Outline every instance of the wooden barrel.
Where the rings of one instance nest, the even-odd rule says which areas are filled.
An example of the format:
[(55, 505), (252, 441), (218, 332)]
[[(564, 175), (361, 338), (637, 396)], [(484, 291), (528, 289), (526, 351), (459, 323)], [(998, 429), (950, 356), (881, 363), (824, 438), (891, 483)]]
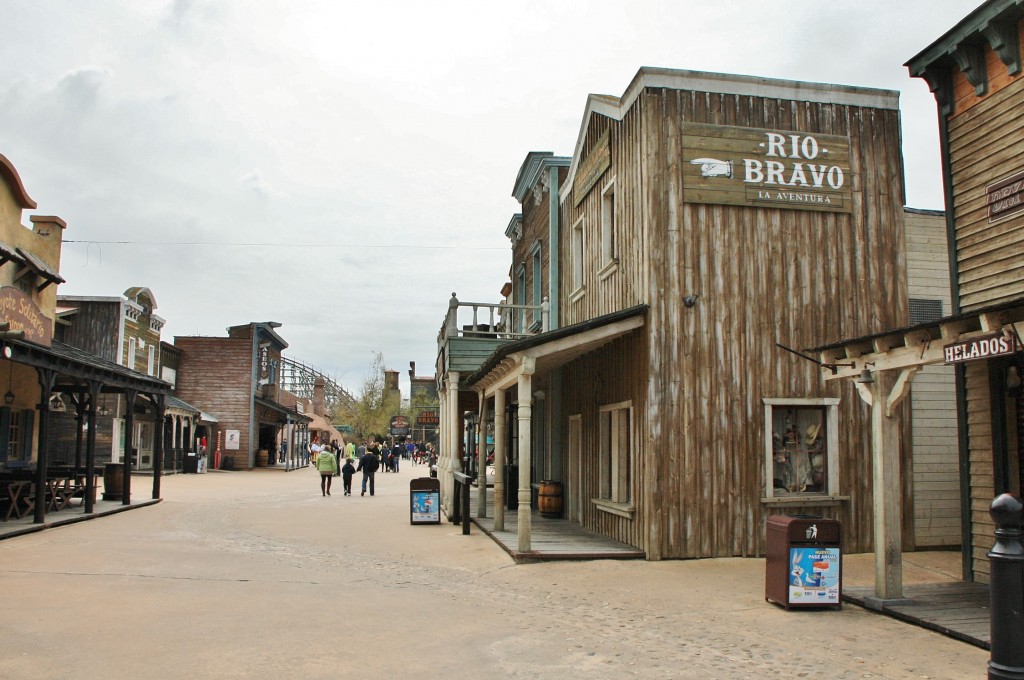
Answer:
[(267, 467), (269, 463), (269, 454), (267, 449), (262, 449), (257, 451), (256, 462), (257, 467)]
[(123, 500), (124, 467), (123, 463), (107, 463), (104, 468), (103, 481), (104, 479), (102, 500)]
[(546, 480), (540, 482), (538, 490), (538, 509), (542, 516), (548, 518), (556, 518), (561, 517), (562, 511), (562, 482)]

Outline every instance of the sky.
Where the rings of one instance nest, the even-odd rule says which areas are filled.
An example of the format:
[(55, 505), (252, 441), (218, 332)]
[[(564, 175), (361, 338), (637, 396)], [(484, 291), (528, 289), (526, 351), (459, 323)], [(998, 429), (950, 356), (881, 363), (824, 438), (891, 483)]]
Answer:
[(156, 300), (166, 342), (185, 335), (224, 336), (227, 326), (276, 320), (291, 358), (315, 367), (358, 395), (379, 351), (386, 366), (398, 371), (407, 397), (409, 361), (417, 362), (417, 375), (432, 375), (439, 331), (453, 291), (462, 301), (497, 303), (512, 260), (505, 229), (519, 206), (511, 195), (518, 170), (530, 150), (572, 156), (588, 93), (621, 95), (641, 66), (730, 73), (898, 90), (900, 97), (907, 204), (914, 208), (943, 209), (936, 104), (923, 80), (910, 78), (904, 65), (979, 5), (979, 0), (775, 0), (686, 0), (465, 2), (460, 0), (348, 2), (344, 0), (0, 0), (0, 152), (12, 162), (38, 208), (24, 214), (59, 215), (65, 222), (60, 295), (118, 296), (132, 286), (149, 287)]

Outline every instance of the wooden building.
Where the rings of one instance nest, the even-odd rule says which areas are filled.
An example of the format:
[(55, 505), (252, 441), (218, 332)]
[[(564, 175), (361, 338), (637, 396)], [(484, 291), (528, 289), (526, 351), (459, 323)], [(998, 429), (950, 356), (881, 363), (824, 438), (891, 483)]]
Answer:
[[(993, 498), (1004, 492), (1022, 493), (1024, 401), (1021, 388), (1024, 354), (1020, 338), (1024, 325), (1024, 79), (1021, 75), (1024, 0), (990, 0), (979, 7), (906, 64), (912, 76), (926, 79), (937, 101), (945, 190), (948, 257), (951, 280), (951, 314), (937, 321), (882, 332), (817, 348), (824, 362), (839, 360), (870, 367), (893, 394), (932, 366), (945, 365), (955, 371), (963, 569), (964, 578), (987, 582), (989, 571), (987, 553), (994, 541), (994, 527), (988, 512)], [(879, 459), (891, 458), (893, 424), (873, 406), (872, 426), (880, 444), (872, 454)], [(885, 587), (875, 589), (880, 597), (900, 597), (900, 564), (885, 563)], [(853, 369), (843, 368), (825, 380), (837, 381), (854, 378)], [(885, 392), (876, 392), (866, 397), (874, 401)]]
[[(275, 330), (281, 326), (275, 322), (253, 323), (229, 327), (227, 337), (195, 336), (175, 336), (174, 345), (182, 350), (177, 382), (177, 396), (216, 418), (222, 441), (210, 443), (214, 448), (214, 467), (245, 469), (266, 465), (278, 459), (278, 448), (283, 429), (297, 436), (300, 428), (287, 428), (291, 424), (307, 423), (310, 419), (281, 403), (280, 386), (281, 353), (288, 345)], [(288, 451), (295, 451), (299, 442), (290, 441)]]
[[(0, 313), (2, 352), (0, 370), (8, 378), (0, 413), (0, 499), (9, 505), (14, 497), (40, 499), (58, 473), (74, 485), (83, 480), (84, 513), (92, 512), (95, 499), (94, 476), (85, 470), (94, 470), (98, 461), (96, 436), (103, 400), (117, 400), (126, 404), (125, 429), (132, 430), (136, 402), (150, 404), (160, 429), (169, 386), (159, 379), (56, 339), (55, 326), (59, 315), (57, 288), (64, 281), (59, 272), (65, 222), (57, 216), (31, 215), (31, 229), (21, 224), (23, 210), (36, 208), (13, 165), (0, 154)], [(73, 414), (73, 444), (61, 450), (50, 445), (56, 435), (55, 420), (68, 413)], [(126, 455), (121, 470), (121, 500), (130, 504), (132, 460)], [(33, 502), (34, 522), (43, 523), (47, 510), (62, 505), (52, 492), (46, 502)], [(153, 477), (153, 498), (160, 497), (160, 461), (163, 453), (159, 435), (153, 451), (156, 473)], [(7, 508), (3, 512), (21, 516), (21, 508)], [(12, 485), (23, 485), (22, 493), (12, 494)], [(64, 464), (61, 470), (54, 469), (57, 463)]]
[[(152, 291), (145, 287), (131, 287), (120, 296), (57, 296), (58, 322), (54, 336), (65, 343), (132, 370), (173, 383), (174, 371), (165, 372), (162, 362), (166, 354), (161, 347), (161, 332), (166, 320), (156, 314), (157, 303)], [(100, 397), (97, 436), (99, 447), (97, 463), (122, 462), (128, 450), (132, 451), (134, 469), (144, 471), (153, 469), (157, 418), (154, 405), (145, 400), (135, 400), (132, 433), (125, 431), (126, 402), (123, 394)], [(200, 411), (177, 398), (164, 404), (163, 470), (169, 472), (182, 469), (185, 453), (195, 450), (195, 440)], [(78, 435), (74, 412), (54, 416), (50, 446), (58, 454), (73, 449)]]
[[(644, 551), (649, 559), (764, 555), (766, 516), (805, 513), (837, 518), (844, 526), (844, 548), (852, 553), (873, 549), (869, 412), (848, 387), (821, 381), (818, 364), (797, 352), (838, 337), (858, 337), (908, 323), (908, 302), (898, 95), (893, 91), (643, 67), (620, 97), (593, 95), (589, 97), (573, 156), (564, 171), (550, 155), (530, 154), (520, 172), (515, 196), (522, 202), (524, 291), (537, 293), (530, 273), (535, 264), (554, 269), (550, 275), (551, 328), (544, 333), (501, 341), (476, 370), (460, 368), (453, 353), (440, 352), (439, 376), (448, 438), (440, 469), (451, 473), (458, 465), (463, 408), (468, 404), (494, 425), (496, 463), (516, 456), (518, 479), (495, 478), (494, 520), (518, 502), (519, 551), (529, 554), (532, 492), (543, 479), (561, 482), (565, 518)], [(525, 177), (551, 177), (551, 182), (518, 182)], [(547, 173), (532, 170), (547, 158)]]

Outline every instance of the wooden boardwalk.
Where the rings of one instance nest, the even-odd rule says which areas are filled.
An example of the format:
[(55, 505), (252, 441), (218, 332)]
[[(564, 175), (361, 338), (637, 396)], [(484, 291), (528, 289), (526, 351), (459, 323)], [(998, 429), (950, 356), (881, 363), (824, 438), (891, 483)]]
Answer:
[(989, 587), (985, 584), (963, 581), (943, 583), (908, 585), (904, 586), (904, 602), (899, 604), (882, 604), (880, 609), (872, 600), (874, 596), (874, 588), (858, 587), (843, 588), (843, 600), (873, 609), (889, 616), (936, 631), (987, 650), (990, 646), (990, 600)]
[(635, 559), (645, 559), (644, 550), (610, 539), (564, 519), (551, 519), (542, 517), (538, 511), (532, 511), (531, 528), (531, 551), (525, 552), (518, 551), (518, 512), (506, 510), (504, 531), (494, 531), (493, 495), (488, 493), (486, 518), (477, 517), (476, 487), (471, 492), (471, 520), (476, 526), (493, 539), (518, 563), (554, 560)]

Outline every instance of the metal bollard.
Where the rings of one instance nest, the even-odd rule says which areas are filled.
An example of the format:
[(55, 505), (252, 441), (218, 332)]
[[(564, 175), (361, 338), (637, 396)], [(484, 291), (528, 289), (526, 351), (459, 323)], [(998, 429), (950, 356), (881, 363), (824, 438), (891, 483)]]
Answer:
[(990, 562), (990, 656), (988, 677), (992, 679), (1019, 680), (1024, 679), (1024, 545), (1022, 541), (1022, 521), (1024, 517), (1024, 506), (1018, 498), (1011, 494), (1002, 494), (991, 503), (990, 514), (997, 527), (995, 531), (996, 541), (988, 555)]

